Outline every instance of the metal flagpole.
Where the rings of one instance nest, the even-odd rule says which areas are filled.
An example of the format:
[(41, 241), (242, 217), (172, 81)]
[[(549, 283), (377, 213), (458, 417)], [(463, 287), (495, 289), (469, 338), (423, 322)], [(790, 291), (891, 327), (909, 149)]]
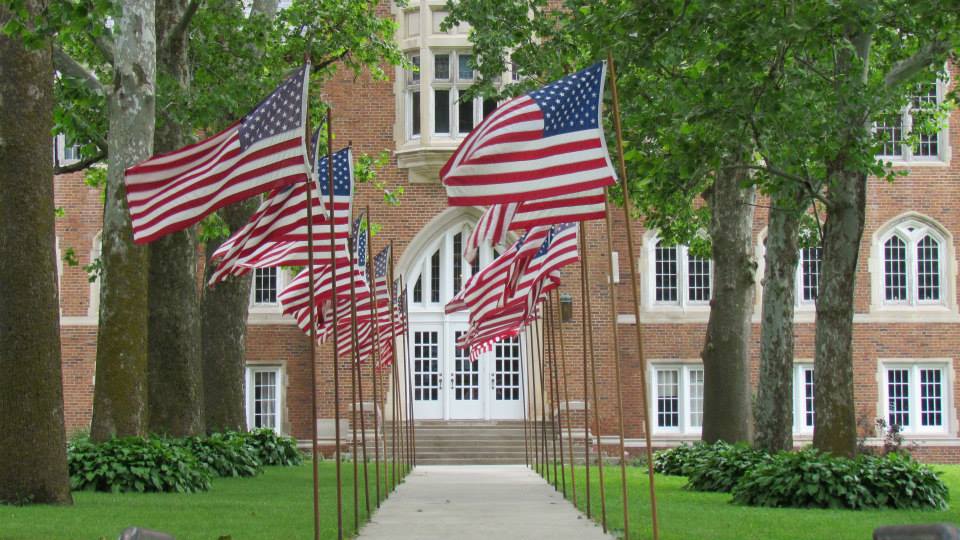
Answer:
[[(360, 362), (360, 345), (358, 335), (358, 323), (356, 303), (356, 292), (355, 271), (351, 260), (350, 284), (351, 288), (351, 319), (354, 349), (354, 366), (357, 397), (360, 408), (359, 414), (361, 451), (364, 482), (365, 506), (366, 516), (370, 516), (370, 498), (367, 449), (364, 410), (364, 404), (362, 388), (363, 383)], [(368, 234), (366, 251), (370, 252), (370, 238)], [(357, 264), (362, 266), (363, 262), (358, 260)], [(366, 219), (369, 225), (369, 214)]]
[[(312, 459), (314, 530), (314, 540), (320, 540), (319, 480), (318, 464), (319, 460), (317, 421), (316, 353), (317, 344), (316, 327), (316, 314), (314, 306), (315, 286), (313, 240), (313, 233), (312, 190), (314, 179), (312, 175), (306, 181), (307, 218), (308, 268), (308, 281), (310, 300), (310, 358), (309, 369), (311, 380), (311, 417)], [(309, 152), (310, 139), (309, 116), (307, 116), (307, 126), (305, 126), (305, 135), (307, 137), (308, 155), (314, 155)], [(312, 159), (312, 173), (319, 175), (319, 171), (316, 171), (316, 160)], [(308, 60), (306, 68), (308, 72), (311, 68)], [(320, 144), (318, 139), (315, 144)]]
[(408, 453), (408, 441), (407, 420), (403, 404), (403, 390), (406, 385), (405, 379), (401, 380), (399, 365), (394, 367), (397, 384), (393, 397), (395, 416), (397, 422), (396, 463), (396, 471), (395, 486), (399, 485), (400, 481), (405, 475), (405, 471)]
[[(589, 400), (588, 363), (589, 348), (587, 337), (589, 311), (586, 300), (589, 294), (587, 283), (587, 259), (584, 255), (581, 259), (581, 289), (582, 333), (582, 367), (584, 427), (585, 485), (586, 513), (588, 518), (592, 517), (591, 512), (592, 508), (590, 493), (591, 489), (590, 476), (590, 449), (591, 443), (589, 433)], [(586, 244), (584, 236), (584, 222), (581, 220), (579, 232), (581, 252), (585, 251)]]
[(376, 369), (380, 355), (380, 348), (377, 287), (375, 272), (373, 268), (373, 255), (369, 205), (366, 209), (367, 221), (367, 236), (368, 248), (366, 252), (366, 263), (368, 279), (372, 280), (371, 291), (373, 295), (370, 312), (373, 328), (374, 345), (370, 365), (370, 369), (373, 397), (374, 447), (375, 459), (375, 483), (376, 507), (379, 508), (381, 500), (380, 483), (379, 423), (377, 410), (379, 403), (378, 398)]
[[(337, 510), (338, 540), (343, 540), (343, 511), (340, 436), (339, 371), (339, 360), (338, 349), (339, 339), (335, 289), (334, 287), (332, 323), (333, 341), (334, 408), (335, 414), (335, 450), (337, 493)], [(335, 206), (333, 165), (332, 136), (332, 110), (328, 104), (327, 115), (327, 136), (329, 215), (330, 230), (331, 260), (330, 268), (334, 281), (336, 274), (336, 241), (334, 211)], [(311, 310), (319, 309), (315, 306), (311, 306)], [(311, 296), (311, 304), (316, 302)], [(310, 282), (313, 278), (311, 273)]]
[(556, 441), (559, 442), (560, 469), (562, 490), (565, 499), (567, 497), (565, 460), (562, 436), (562, 416), (560, 412), (559, 386), (557, 368), (557, 349), (555, 329), (555, 320), (553, 316), (552, 303), (549, 293), (547, 294), (544, 306), (546, 310), (544, 318), (547, 322), (548, 326), (547, 331), (549, 335), (551, 350), (551, 373), (552, 405), (551, 414), (554, 419), (554, 426), (555, 430), (554, 437), (555, 444), (554, 449), (556, 455)]
[(562, 314), (560, 311), (560, 304), (559, 289), (555, 291), (555, 303), (558, 314), (556, 318), (556, 326), (558, 333), (561, 364), (561, 368), (563, 391), (563, 399), (565, 403), (565, 410), (567, 417), (567, 430), (568, 454), (570, 457), (572, 499), (575, 507), (577, 502), (576, 477), (574, 466), (575, 462), (573, 447), (572, 423), (567, 382), (567, 376)]
[[(591, 382), (593, 401), (593, 414), (597, 432), (597, 465), (601, 505), (601, 522), (603, 531), (607, 533), (606, 518), (606, 510), (604, 476), (602, 452), (602, 442), (599, 412), (599, 398), (596, 379), (596, 362), (593, 350), (594, 345), (592, 329), (593, 324), (587, 323), (587, 337), (589, 342), (590, 358)], [(584, 302), (587, 312), (592, 312), (590, 290), (588, 261), (585, 222), (581, 222), (580, 230), (583, 266), (584, 270), (583, 275), (584, 286), (587, 292)]]
[(609, 208), (609, 202), (605, 206), (605, 220), (607, 236), (609, 271), (609, 289), (611, 309), (611, 323), (613, 347), (613, 358), (615, 369), (615, 379), (619, 437), (619, 456), (621, 479), (621, 496), (623, 508), (623, 518), (624, 538), (629, 538), (628, 503), (628, 490), (626, 478), (626, 467), (624, 433), (623, 395), (622, 388), (621, 359), (619, 350), (618, 313), (616, 294), (616, 287), (613, 277), (615, 273), (613, 254), (612, 226)]
[[(391, 491), (397, 486), (397, 440), (399, 432), (398, 423), (400, 420), (397, 408), (397, 394), (400, 382), (398, 369), (395, 361), (392, 367), (394, 382), (390, 398), (391, 402), (391, 408), (393, 421), (391, 427), (392, 431), (391, 444), (392, 453), (391, 472)], [(391, 253), (391, 261), (390, 276), (392, 284), (393, 272), (393, 256)], [(400, 288), (402, 289), (402, 282)]]
[[(353, 497), (354, 533), (359, 532), (359, 472), (357, 460), (357, 431), (356, 427), (357, 394), (356, 377), (358, 361), (358, 344), (356, 327), (354, 283), (353, 276), (353, 264), (352, 260), (354, 247), (352, 238), (348, 238), (348, 269), (351, 275), (350, 283), (351, 299), (351, 332), (352, 352), (350, 377), (351, 385), (351, 425), (352, 445), (351, 458), (353, 470)], [(334, 310), (338, 309), (336, 295), (336, 278), (334, 275)]]
[(544, 378), (545, 360), (545, 339), (541, 339), (540, 330), (541, 320), (538, 320), (533, 329), (535, 334), (535, 343), (537, 344), (539, 355), (539, 372), (541, 399), (540, 401), (542, 421), (541, 426), (545, 470), (548, 483), (551, 483), (550, 465), (552, 460), (547, 436), (547, 427), (548, 417), (546, 411), (546, 404), (549, 394)]
[(652, 448), (650, 413), (647, 398), (646, 363), (643, 351), (643, 344), (641, 322), (637, 261), (635, 257), (634, 239), (631, 219), (632, 207), (623, 152), (623, 141), (615, 64), (612, 53), (608, 50), (608, 66), (610, 75), (613, 106), (613, 117), (617, 141), (618, 157), (624, 205), (625, 230), (631, 269), (630, 277), (633, 299), (638, 357), (640, 361), (640, 395), (643, 403), (644, 419), (644, 429), (649, 482), (652, 534), (654, 540), (659, 539), (659, 530)]
[(530, 445), (528, 425), (528, 395), (530, 393), (526, 390), (528, 376), (523, 377), (520, 385), (521, 393), (521, 398), (523, 406), (523, 423), (524, 433), (525, 455), (525, 463), (528, 468), (531, 464)]
[(528, 325), (526, 329), (527, 340), (529, 381), (533, 421), (532, 426), (533, 437), (534, 469), (538, 474), (542, 474), (541, 467), (541, 454), (537, 424), (537, 401), (535, 385), (535, 375), (536, 361), (534, 353), (532, 327)]
[[(406, 399), (408, 418), (407, 444), (408, 462), (411, 468), (416, 466), (416, 434), (415, 415), (412, 386), (412, 374), (411, 365), (412, 359), (409, 355), (405, 355), (405, 377)], [(404, 324), (404, 336), (409, 351), (409, 307), (405, 297), (404, 299), (403, 306), (405, 314), (403, 322)]]
[[(392, 374), (394, 378), (393, 391), (390, 396), (392, 417), (391, 430), (391, 442), (393, 446), (393, 477), (395, 480), (395, 475), (396, 449), (395, 444), (397, 433), (396, 427), (397, 419), (397, 415), (394, 406), (395, 401), (393, 397), (399, 384), (397, 369), (397, 361), (398, 359), (395, 312), (393, 302), (399, 301), (399, 297), (400, 291), (394, 290), (393, 271), (394, 273), (393, 264), (394, 250), (392, 240), (390, 240), (390, 259), (387, 274), (389, 297), (391, 344), (393, 355), (393, 359), (390, 366)], [(385, 463), (384, 470), (384, 474), (385, 490), (387, 485), (387, 476), (388, 468)], [(387, 448), (384, 440), (384, 458), (386, 461)], [(384, 411), (386, 408), (386, 404), (387, 396), (384, 394)], [(395, 482), (390, 482), (390, 490), (392, 491)]]

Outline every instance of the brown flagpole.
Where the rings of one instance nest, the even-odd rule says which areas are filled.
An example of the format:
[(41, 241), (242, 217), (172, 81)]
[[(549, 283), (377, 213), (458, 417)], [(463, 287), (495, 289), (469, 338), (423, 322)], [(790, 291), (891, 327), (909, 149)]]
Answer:
[[(408, 463), (411, 468), (416, 466), (416, 436), (415, 415), (413, 397), (411, 363), (412, 359), (409, 355), (405, 355), (405, 381), (407, 412), (407, 445)], [(409, 305), (404, 297), (403, 307), (405, 312), (404, 319), (404, 336), (406, 343), (407, 350), (409, 351)]]
[(521, 398), (523, 406), (523, 421), (524, 433), (525, 455), (525, 463), (528, 468), (531, 464), (530, 445), (528, 425), (528, 398), (527, 381), (528, 377), (522, 377), (521, 383)]
[(623, 507), (623, 516), (624, 538), (629, 538), (628, 503), (628, 490), (626, 476), (623, 400), (621, 365), (621, 359), (619, 350), (618, 311), (616, 295), (616, 287), (613, 277), (615, 273), (613, 254), (612, 226), (609, 208), (609, 202), (605, 206), (605, 221), (606, 225), (609, 269), (609, 289), (611, 309), (611, 324), (613, 343), (613, 356), (615, 371), (616, 398), (618, 419), (619, 451), (619, 456), (621, 479), (621, 496)]
[[(318, 469), (319, 457), (317, 423), (316, 351), (317, 347), (316, 324), (316, 314), (313, 300), (315, 296), (313, 237), (312, 189), (314, 180), (311, 174), (306, 181), (308, 264), (308, 281), (310, 300), (310, 345), (311, 409), (312, 468), (313, 486), (312, 490), (314, 521), (314, 540), (320, 540), (319, 480), (319, 473)], [(310, 137), (309, 116), (306, 116), (305, 135), (308, 155), (312, 155), (310, 151)], [(311, 158), (311, 165), (312, 173), (319, 175), (319, 171), (315, 170), (316, 160)], [(308, 74), (311, 67), (308, 59), (307, 68)]]
[[(389, 306), (390, 316), (391, 347), (393, 352), (393, 358), (390, 368), (394, 378), (393, 391), (390, 396), (391, 408), (393, 420), (391, 424), (391, 441), (393, 448), (393, 482), (389, 483), (391, 492), (395, 484), (396, 442), (397, 432), (397, 413), (394, 406), (396, 402), (394, 396), (399, 382), (397, 368), (398, 357), (395, 312), (393, 302), (397, 302), (401, 293), (393, 288), (394, 270), (393, 265), (394, 249), (392, 240), (389, 241), (390, 257), (388, 269), (387, 285), (391, 302)], [(389, 466), (384, 465), (384, 484), (386, 489)], [(384, 440), (384, 460), (387, 456), (386, 440)], [(384, 411), (386, 408), (387, 397), (384, 393)]]
[(556, 443), (559, 442), (560, 469), (563, 498), (567, 497), (565, 460), (562, 436), (562, 418), (560, 413), (557, 365), (557, 349), (555, 329), (551, 298), (548, 292), (543, 305), (545, 309), (544, 319), (547, 323), (551, 353), (551, 375), (552, 405), (551, 414), (554, 419), (554, 451), (556, 456), (557, 450)]
[(643, 350), (639, 290), (637, 279), (638, 272), (631, 218), (633, 204), (629, 192), (629, 183), (627, 179), (623, 148), (623, 140), (615, 64), (612, 52), (608, 51), (608, 66), (610, 74), (613, 108), (613, 117), (617, 141), (618, 157), (624, 204), (625, 229), (631, 270), (630, 278), (633, 298), (638, 356), (640, 361), (640, 393), (643, 405), (644, 417), (644, 428), (650, 497), (652, 532), (653, 540), (659, 540), (659, 530), (652, 448), (650, 414), (647, 398), (646, 363)]
[[(352, 260), (354, 247), (352, 238), (348, 238), (348, 266), (351, 276), (350, 282), (351, 302), (351, 336), (352, 352), (350, 377), (351, 385), (351, 399), (352, 403), (351, 420), (352, 449), (351, 456), (353, 471), (353, 497), (354, 533), (359, 532), (359, 472), (357, 459), (358, 451), (357, 428), (356, 430), (357, 394), (356, 376), (358, 361), (358, 343), (356, 326), (355, 299), (355, 293), (353, 275), (353, 264)], [(338, 309), (336, 297), (336, 275), (334, 275), (333, 283), (334, 293), (334, 309)]]
[[(343, 509), (340, 434), (339, 373), (339, 364), (338, 345), (339, 339), (336, 303), (334, 293), (332, 320), (333, 344), (334, 405), (335, 417), (335, 450), (337, 493), (337, 510), (338, 540), (343, 540)], [(332, 140), (332, 109), (328, 104), (327, 115), (327, 135), (328, 177), (330, 228), (331, 261), (330, 265), (332, 276), (335, 280), (336, 273), (336, 241), (334, 211), (335, 207)], [(316, 309), (315, 305), (311, 306), (311, 310)], [(311, 273), (310, 282), (313, 278)], [(315, 302), (312, 297), (311, 303)]]
[(529, 381), (533, 421), (531, 426), (533, 435), (534, 470), (539, 474), (542, 474), (541, 465), (541, 453), (537, 423), (537, 402), (534, 371), (536, 367), (536, 361), (534, 353), (532, 327), (528, 325), (526, 329), (527, 337), (528, 360)]
[[(539, 353), (539, 374), (541, 394), (540, 404), (542, 421), (541, 426), (541, 432), (543, 445), (545, 474), (548, 483), (553, 483), (556, 490), (556, 475), (551, 476), (551, 460), (550, 448), (547, 437), (547, 424), (546, 403), (549, 396), (548, 386), (546, 385), (544, 372), (545, 366), (546, 339), (541, 339), (540, 327), (542, 323), (542, 318), (540, 319), (535, 319), (535, 324), (532, 325)], [(553, 472), (556, 473), (555, 462)]]
[[(590, 480), (590, 451), (591, 443), (589, 433), (589, 397), (588, 362), (589, 348), (592, 344), (588, 344), (589, 311), (586, 299), (590, 296), (587, 281), (587, 256), (581, 256), (581, 294), (582, 328), (582, 375), (584, 400), (583, 404), (584, 416), (584, 427), (585, 483), (586, 512), (588, 519), (592, 517), (591, 513)], [(581, 220), (578, 233), (580, 238), (581, 252), (585, 252), (586, 244), (584, 236), (584, 222)]]
[[(398, 369), (395, 361), (392, 366), (392, 371), (394, 379), (393, 390), (390, 397), (393, 421), (391, 427), (392, 431), (391, 444), (392, 453), (391, 472), (391, 491), (397, 486), (397, 441), (400, 431), (401, 431), (397, 423), (401, 421), (397, 407), (398, 403), (397, 395), (400, 382)], [(391, 266), (390, 271), (391, 285), (394, 272), (392, 254), (391, 255)], [(402, 289), (402, 282), (400, 288)]]
[(395, 486), (400, 484), (400, 480), (404, 477), (409, 454), (408, 445), (408, 427), (407, 416), (403, 401), (403, 393), (406, 383), (404, 379), (402, 387), (401, 382), (399, 365), (394, 366), (397, 383), (396, 388), (393, 398), (395, 413), (398, 422), (397, 427), (397, 445), (396, 480)]
[[(604, 532), (607, 532), (604, 474), (602, 452), (602, 441), (599, 411), (599, 397), (597, 389), (595, 355), (593, 351), (594, 344), (592, 328), (593, 324), (587, 323), (587, 335), (589, 343), (590, 357), (591, 383), (593, 398), (593, 414), (597, 432), (597, 465), (601, 505), (601, 524)], [(583, 275), (584, 286), (587, 292), (584, 302), (587, 312), (592, 313), (587, 248), (585, 222), (581, 222), (581, 246), (583, 266), (584, 270)]]
[(374, 280), (370, 285), (373, 298), (370, 311), (374, 343), (370, 366), (373, 397), (374, 446), (375, 460), (375, 483), (376, 507), (379, 508), (381, 500), (380, 483), (379, 424), (377, 410), (379, 403), (378, 399), (376, 370), (380, 354), (379, 324), (376, 288), (376, 278), (373, 266), (371, 225), (369, 204), (366, 208), (367, 222), (367, 242), (366, 263), (368, 279)]
[[(355, 347), (354, 354), (355, 359), (354, 366), (358, 401), (360, 408), (360, 437), (364, 484), (365, 506), (366, 516), (370, 517), (370, 498), (367, 449), (364, 408), (362, 372), (360, 364), (360, 346), (358, 334), (358, 319), (356, 303), (356, 286), (354, 269), (351, 260), (351, 272), (350, 276), (351, 290), (351, 310), (353, 341)], [(366, 251), (369, 255), (370, 247), (370, 237), (368, 234)], [(364, 262), (358, 260), (357, 264), (365, 267)], [(369, 226), (369, 213), (366, 217)]]
[(567, 431), (568, 453), (570, 457), (572, 499), (575, 507), (577, 502), (576, 477), (574, 466), (575, 462), (574, 454), (572, 428), (572, 420), (569, 402), (569, 395), (567, 381), (565, 346), (563, 330), (563, 323), (560, 302), (559, 289), (554, 290), (556, 301), (555, 303), (558, 315), (556, 319), (556, 326), (558, 333), (560, 353), (563, 394), (563, 399), (565, 403), (565, 410), (567, 417)]

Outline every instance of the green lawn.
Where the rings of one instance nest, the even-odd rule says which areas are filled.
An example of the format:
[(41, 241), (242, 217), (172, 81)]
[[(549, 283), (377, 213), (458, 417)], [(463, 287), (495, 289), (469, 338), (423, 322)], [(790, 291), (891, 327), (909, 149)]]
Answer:
[[(0, 505), (0, 540), (115, 539), (124, 528), (134, 525), (173, 533), (178, 540), (202, 539), (211, 540), (229, 535), (233, 540), (254, 539), (310, 539), (313, 531), (311, 487), (312, 469), (309, 462), (297, 467), (267, 467), (264, 473), (254, 478), (214, 478), (210, 492), (194, 494), (112, 494), (75, 491), (73, 507), (40, 506), (18, 507)], [(336, 538), (336, 508), (335, 467), (332, 462), (321, 462), (320, 467), (320, 497), (323, 538)], [(343, 467), (344, 495), (344, 527), (349, 536), (353, 530), (352, 466), (345, 463)], [(366, 521), (361, 468), (360, 491), (360, 522)], [(374, 504), (373, 466), (369, 468), (372, 508)]]
[[(751, 539), (776, 540), (824, 539), (837, 540), (863, 540), (871, 538), (873, 529), (880, 525), (946, 522), (960, 523), (960, 503), (955, 500), (948, 511), (905, 511), (895, 510), (861, 511), (806, 509), (778, 509), (747, 507), (730, 504), (730, 494), (701, 493), (684, 490), (685, 478), (656, 475), (656, 481), (661, 538), (681, 540), (694, 539), (738, 540)], [(630, 538), (651, 538), (649, 488), (646, 467), (627, 467), (627, 479), (629, 500)], [(615, 534), (622, 537), (622, 515), (620, 471), (619, 466), (607, 466), (605, 471), (608, 528)], [(933, 469), (940, 471), (952, 494), (960, 493), (960, 466), (935, 465)], [(600, 503), (598, 479), (595, 466), (591, 471), (591, 485), (592, 517), (600, 521)], [(577, 471), (578, 506), (584, 510), (584, 470), (580, 466)], [(570, 481), (568, 469), (567, 481), (569, 498)]]

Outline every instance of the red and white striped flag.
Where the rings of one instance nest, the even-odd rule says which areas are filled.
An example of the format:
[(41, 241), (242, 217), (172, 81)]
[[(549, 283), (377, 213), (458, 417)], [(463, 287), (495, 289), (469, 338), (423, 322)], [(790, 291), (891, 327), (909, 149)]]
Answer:
[(221, 207), (282, 186), (307, 181), (310, 171), (305, 128), (310, 65), (299, 69), (245, 117), (211, 138), (173, 152), (155, 156), (126, 170), (125, 177), (127, 200), (132, 222), (134, 241), (141, 244), (189, 227)]
[(440, 177), (447, 190), (449, 204), (455, 206), (505, 204), (569, 195), (573, 196), (563, 201), (563, 207), (583, 206), (582, 196), (615, 183), (615, 174), (606, 148), (600, 115), (605, 65), (600, 63), (563, 78), (540, 89), (507, 101), (479, 124), (467, 137), (440, 171)]

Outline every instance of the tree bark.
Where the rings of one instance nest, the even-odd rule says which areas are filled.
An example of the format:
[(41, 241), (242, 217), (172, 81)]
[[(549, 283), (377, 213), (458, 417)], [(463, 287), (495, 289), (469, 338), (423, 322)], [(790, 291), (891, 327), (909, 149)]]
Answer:
[[(50, 42), (30, 51), (18, 40), (0, 34), (0, 164), (0, 270), (0, 291), (4, 292), (0, 306), (0, 475), (0, 503), (49, 503), (72, 504), (67, 467), (60, 343), (58, 282), (55, 249), (54, 196), (51, 131), (53, 120), (53, 67)], [(47, 1), (29, 0), (25, 6), (32, 17), (46, 10)], [(0, 4), (0, 28), (11, 18), (10, 12)]]
[[(245, 343), (252, 273), (240, 278), (232, 278), (218, 284), (213, 288), (205, 287), (201, 307), (203, 359), (204, 409), (207, 431), (214, 432), (228, 430), (244, 430), (246, 426), (244, 398)], [(256, 209), (258, 200), (254, 198), (224, 208), (220, 212), (232, 232), (244, 226)], [(209, 257), (223, 241), (213, 241), (206, 244), (207, 262), (205, 279), (209, 279), (216, 266), (210, 263)]]
[(730, 442), (750, 441), (752, 434), (751, 405), (751, 391), (749, 377), (749, 358), (756, 264), (752, 254), (752, 229), (756, 191), (754, 187), (741, 187), (746, 175), (742, 169), (729, 169), (731, 171), (718, 173), (706, 197), (711, 207), (710, 233), (712, 245), (715, 285), (702, 357), (704, 365), (704, 412), (702, 438), (709, 443), (721, 440)]
[[(169, 235), (150, 243), (148, 350), (149, 410), (149, 431), (179, 437), (198, 435), (204, 433), (202, 366), (199, 298), (197, 288), (197, 251), (196, 228), (192, 228)], [(190, 83), (187, 32), (171, 36), (187, 9), (187, 0), (157, 0), (157, 42), (166, 45), (157, 51), (157, 66), (161, 92), (169, 92), (165, 99), (168, 103), (177, 99), (174, 94), (186, 91)], [(154, 140), (157, 153), (175, 150), (187, 144), (190, 127), (179, 122), (170, 112), (175, 107), (161, 107)]]
[(765, 242), (765, 270), (763, 284), (760, 353), (760, 371), (755, 416), (756, 447), (772, 452), (793, 449), (793, 407), (794, 315), (796, 280), (796, 272), (799, 255), (798, 236), (801, 214), (793, 207), (794, 202), (790, 196), (774, 198), (769, 216), (767, 236)]
[(115, 46), (114, 79), (108, 98), (109, 130), (108, 140), (109, 152), (108, 173), (104, 211), (101, 258), (103, 266), (97, 348), (96, 379), (91, 436), (99, 442), (115, 436), (146, 435), (148, 415), (147, 358), (148, 257), (146, 248), (134, 244), (123, 179), (125, 169), (150, 157), (152, 153), (155, 118), (155, 0), (129, 0), (120, 4), (121, 15), (115, 20)]
[(864, 229), (867, 174), (853, 173), (835, 169), (828, 171), (832, 186), (827, 194), (828, 208), (823, 233), (823, 255), (816, 313), (816, 332), (814, 378), (814, 408), (815, 412), (814, 446), (820, 450), (843, 456), (853, 456), (856, 451), (856, 417), (853, 390), (853, 360), (852, 341), (855, 285), (860, 243)]

